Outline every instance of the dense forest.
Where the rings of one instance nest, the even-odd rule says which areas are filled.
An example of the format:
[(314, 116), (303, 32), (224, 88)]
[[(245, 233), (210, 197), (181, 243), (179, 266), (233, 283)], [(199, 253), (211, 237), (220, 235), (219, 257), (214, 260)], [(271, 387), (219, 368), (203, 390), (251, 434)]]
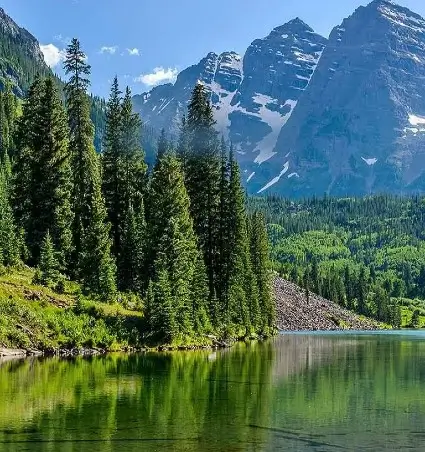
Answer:
[(326, 197), (293, 201), (273, 196), (265, 198), (250, 198), (249, 209), (263, 211), (268, 225), (268, 231), (272, 246), (272, 257), (274, 269), (284, 276), (305, 288), (307, 297), (309, 291), (315, 292), (361, 314), (369, 316), (397, 327), (402, 325), (416, 327), (424, 325), (425, 305), (425, 248), (424, 222), (425, 216), (425, 202), (423, 197), (404, 198), (384, 195), (370, 197), (338, 199)]
[(194, 89), (187, 115), (182, 122), (178, 144), (170, 143), (164, 133), (159, 138), (157, 157), (152, 170), (148, 172), (140, 135), (142, 129), (140, 118), (132, 109), (130, 88), (121, 93), (116, 77), (113, 83), (109, 100), (102, 106), (106, 119), (100, 154), (96, 152), (93, 112), (88, 94), (90, 69), (78, 40), (74, 39), (68, 47), (64, 67), (67, 77), (64, 99), (53, 77), (36, 77), (29, 89), (22, 105), (8, 88), (0, 96), (0, 265), (4, 272), (23, 264), (37, 269), (33, 281), (62, 293), (68, 280), (79, 281), (83, 292), (106, 302), (132, 298), (143, 313), (146, 328), (145, 337), (153, 341), (179, 345), (214, 335), (221, 337), (254, 337), (273, 334), (275, 318), (271, 294), (267, 232), (263, 215), (255, 210), (247, 216), (245, 195), (240, 180), (239, 168), (231, 148), (215, 133), (212, 109), (203, 86), (198, 84)]

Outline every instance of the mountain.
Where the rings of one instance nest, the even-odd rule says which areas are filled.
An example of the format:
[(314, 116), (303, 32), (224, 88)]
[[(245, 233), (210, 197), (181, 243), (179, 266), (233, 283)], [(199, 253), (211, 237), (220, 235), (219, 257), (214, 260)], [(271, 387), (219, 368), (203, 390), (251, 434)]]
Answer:
[(294, 197), (328, 194), (340, 196), (387, 192), (403, 194), (425, 192), (425, 20), (417, 14), (389, 0), (374, 0), (369, 5), (360, 7), (332, 31), (328, 41), (316, 33), (298, 18), (276, 28), (266, 37), (253, 42), (242, 57), (231, 51), (220, 55), (211, 53), (199, 63), (181, 72), (175, 84), (160, 86), (134, 99), (135, 107), (153, 128), (164, 128), (173, 134), (186, 107), (193, 86), (198, 79), (210, 90), (219, 132), (223, 132), (236, 146), (249, 193), (279, 193)]
[(261, 164), (273, 156), (272, 152), (281, 129), (290, 116), (301, 95), (308, 85), (326, 43), (326, 39), (316, 33), (307, 25), (297, 18), (282, 26), (276, 28), (265, 38), (255, 40), (248, 48), (243, 57), (234, 52), (210, 53), (197, 64), (182, 71), (174, 84), (167, 84), (155, 87), (150, 92), (134, 96), (133, 101), (135, 108), (141, 115), (145, 123), (158, 130), (163, 128), (172, 135), (176, 135), (181, 118), (185, 112), (194, 86), (198, 81), (202, 82), (210, 93), (217, 123), (217, 129), (233, 142), (238, 153), (240, 162), (247, 181), (255, 180), (255, 173)]
[(0, 8), (0, 88), (3, 87), (6, 81), (11, 83), (16, 94), (22, 96), (25, 91), (29, 86), (37, 73), (44, 75), (51, 74), (50, 70), (46, 64), (38, 42), (35, 37), (26, 30), (20, 27)]
[[(278, 154), (270, 165), (274, 170), (275, 184), (269, 189), (297, 197), (302, 196), (327, 193), (340, 196), (351, 195), (362, 195), (374, 192), (410, 193), (425, 190), (425, 20), (413, 12), (390, 1), (376, 0), (367, 6), (359, 8), (332, 31), (329, 41), (309, 86), (290, 119), (282, 130), (274, 151)], [(282, 168), (288, 168), (285, 177), (278, 177)], [(297, 176), (287, 179), (290, 172)]]
[[(50, 76), (54, 77), (60, 89), (64, 86), (63, 82), (55, 76), (45, 62), (38, 40), (28, 31), (20, 26), (0, 7), (0, 90), (4, 89), (5, 84), (10, 83), (14, 92), (19, 98), (23, 98), (27, 90), (37, 75), (45, 77)], [(105, 102), (97, 96), (90, 96), (91, 116), (95, 126), (95, 147), (100, 152), (105, 123)]]

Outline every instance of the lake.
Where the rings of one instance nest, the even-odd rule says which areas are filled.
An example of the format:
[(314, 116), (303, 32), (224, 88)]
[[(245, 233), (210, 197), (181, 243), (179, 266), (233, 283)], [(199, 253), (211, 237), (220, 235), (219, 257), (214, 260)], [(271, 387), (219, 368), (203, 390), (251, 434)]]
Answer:
[(0, 451), (199, 451), (203, 452), (272, 451), (425, 451), (425, 332), (375, 333), (284, 334), (266, 343), (237, 344), (233, 349), (214, 352), (210, 351), (141, 354), (137, 355), (111, 355), (86, 359), (36, 359), (0, 361)]

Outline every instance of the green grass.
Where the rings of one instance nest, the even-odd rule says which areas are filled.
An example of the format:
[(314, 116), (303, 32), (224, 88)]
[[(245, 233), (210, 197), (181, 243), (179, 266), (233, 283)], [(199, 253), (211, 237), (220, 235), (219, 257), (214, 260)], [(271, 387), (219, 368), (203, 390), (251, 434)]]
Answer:
[(71, 282), (66, 282), (64, 294), (58, 294), (48, 288), (32, 284), (33, 270), (28, 268), (18, 269), (0, 275), (0, 346), (24, 348), (46, 349), (95, 347), (111, 350), (117, 350), (130, 346), (140, 346), (142, 342), (143, 321), (142, 306), (139, 301), (125, 298), (118, 302), (107, 304), (81, 296), (78, 284)]
[(403, 298), (399, 300), (402, 310), (402, 328), (411, 328), (411, 323), (414, 310), (419, 310), (419, 324), (418, 328), (425, 328), (425, 301), (418, 299), (413, 299)]

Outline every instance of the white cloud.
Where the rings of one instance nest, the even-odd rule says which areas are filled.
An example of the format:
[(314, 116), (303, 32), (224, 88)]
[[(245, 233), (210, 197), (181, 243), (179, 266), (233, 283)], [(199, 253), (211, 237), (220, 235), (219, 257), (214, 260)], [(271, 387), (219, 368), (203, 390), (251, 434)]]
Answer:
[(130, 56), (140, 56), (140, 52), (138, 48), (131, 48), (133, 49), (127, 48), (127, 51)]
[(47, 65), (52, 68), (56, 67), (60, 63), (65, 59), (66, 53), (66, 49), (60, 49), (53, 44), (41, 45), (40, 43), (40, 48), (44, 56), (44, 59)]
[(112, 55), (116, 53), (118, 49), (118, 46), (102, 46), (100, 50), (100, 52), (101, 54), (108, 53)]
[(147, 74), (143, 74), (135, 78), (134, 81), (143, 83), (148, 86), (155, 86), (162, 83), (167, 82), (173, 82), (177, 79), (178, 72), (177, 68), (171, 68), (165, 69), (162, 67), (155, 67), (152, 73)]

